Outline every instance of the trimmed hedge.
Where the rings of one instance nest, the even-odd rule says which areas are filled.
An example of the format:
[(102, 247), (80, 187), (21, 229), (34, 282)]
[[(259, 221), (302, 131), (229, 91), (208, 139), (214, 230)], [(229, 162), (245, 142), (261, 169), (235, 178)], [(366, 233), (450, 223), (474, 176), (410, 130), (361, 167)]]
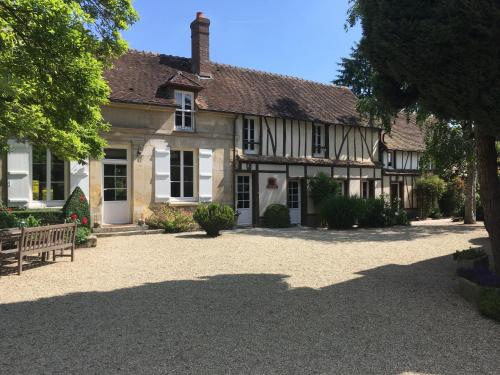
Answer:
[(205, 232), (211, 237), (215, 237), (219, 235), (221, 230), (233, 228), (235, 221), (234, 210), (230, 206), (217, 203), (211, 203), (209, 204), (205, 204), (199, 205), (193, 215), (194, 219)]
[(193, 218), (193, 214), (192, 210), (181, 208), (175, 208), (168, 205), (161, 205), (156, 207), (152, 208), (153, 214), (146, 219), (146, 223), (150, 228), (163, 229), (168, 233), (176, 233), (193, 231), (199, 228)]
[(27, 209), (25, 210), (16, 210), (11, 212), (18, 220), (22, 221), (26, 221), (30, 216), (40, 221), (41, 225), (49, 225), (60, 224), (64, 222), (64, 217), (62, 211), (59, 209)]
[(290, 227), (291, 224), (290, 219), (289, 209), (285, 206), (280, 204), (270, 204), (266, 209), (263, 216), (263, 226), (270, 228), (283, 228)]

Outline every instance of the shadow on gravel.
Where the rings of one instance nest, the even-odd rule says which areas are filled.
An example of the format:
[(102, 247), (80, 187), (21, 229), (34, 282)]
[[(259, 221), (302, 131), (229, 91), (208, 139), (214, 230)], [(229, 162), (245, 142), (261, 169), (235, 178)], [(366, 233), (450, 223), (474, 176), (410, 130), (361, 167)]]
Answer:
[[(475, 226), (457, 225), (420, 225), (418, 226), (399, 226), (387, 228), (337, 230), (315, 229), (303, 227), (297, 227), (277, 229), (259, 228), (235, 229), (238, 233), (268, 237), (283, 238), (293, 238), (316, 241), (325, 243), (346, 242), (372, 242), (403, 241), (416, 240), (431, 236), (443, 234), (463, 234), (479, 230), (480, 227)], [(488, 238), (485, 233), (485, 240)]]
[(72, 373), (85, 374), (143, 373), (148, 374), (304, 374), (317, 373), (368, 374), (400, 374), (406, 372), (450, 374), (495, 373), (500, 367), (500, 329), (498, 325), (479, 316), (475, 309), (465, 303), (455, 292), (451, 257), (442, 257), (406, 266), (390, 265), (364, 271), (351, 280), (319, 289), (288, 287), (286, 274), (243, 274), (210, 276), (194, 280), (167, 281), (107, 292), (78, 293), (33, 301), (0, 305), (0, 374)]

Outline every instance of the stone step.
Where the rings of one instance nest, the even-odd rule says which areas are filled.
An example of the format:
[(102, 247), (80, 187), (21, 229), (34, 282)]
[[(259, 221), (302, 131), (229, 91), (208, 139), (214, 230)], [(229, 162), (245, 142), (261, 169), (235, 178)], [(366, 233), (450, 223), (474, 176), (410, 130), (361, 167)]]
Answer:
[(142, 235), (155, 234), (164, 233), (164, 229), (142, 229), (138, 230), (130, 230), (122, 231), (100, 232), (94, 233), (96, 237), (100, 238), (109, 237), (127, 236), (138, 235)]
[(101, 227), (92, 229), (93, 233), (105, 233), (122, 232), (133, 231), (148, 230), (148, 226), (146, 225), (141, 226), (136, 224), (127, 224), (125, 225), (105, 225)]

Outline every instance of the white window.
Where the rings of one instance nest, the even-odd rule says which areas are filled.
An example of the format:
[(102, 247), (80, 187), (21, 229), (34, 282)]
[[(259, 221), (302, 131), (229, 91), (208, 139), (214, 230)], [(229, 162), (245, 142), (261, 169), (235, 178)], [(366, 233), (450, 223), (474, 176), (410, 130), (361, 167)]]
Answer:
[(387, 167), (392, 167), (393, 163), (392, 165), (392, 161), (393, 153), (390, 151), (388, 151), (387, 154)]
[(194, 155), (193, 151), (188, 151), (172, 150), (170, 156), (170, 164), (171, 186), (171, 197), (180, 199), (184, 198), (188, 199), (194, 197)]
[(314, 156), (322, 156), (323, 147), (322, 146), (322, 133), (323, 127), (320, 125), (313, 125), (312, 141), (313, 155)]
[(176, 108), (175, 119), (175, 130), (193, 131), (194, 127), (194, 98), (193, 93), (189, 92), (179, 91), (175, 91)]
[(256, 148), (255, 127), (255, 123), (254, 119), (249, 119), (245, 118), (243, 122), (243, 148), (244, 152), (248, 154), (252, 154), (256, 153)]
[(49, 150), (33, 147), (31, 160), (32, 166), (32, 176), (31, 180), (32, 200), (35, 201), (64, 201), (65, 197), (65, 162), (50, 152)]

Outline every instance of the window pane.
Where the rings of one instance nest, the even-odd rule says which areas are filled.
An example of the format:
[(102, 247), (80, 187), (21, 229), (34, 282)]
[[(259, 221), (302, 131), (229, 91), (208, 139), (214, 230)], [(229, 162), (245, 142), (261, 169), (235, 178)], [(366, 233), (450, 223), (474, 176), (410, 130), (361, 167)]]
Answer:
[(33, 163), (46, 163), (47, 161), (47, 151), (48, 150), (44, 149), (33, 147), (32, 152), (32, 157)]
[(183, 112), (177, 111), (175, 115), (175, 127), (182, 127), (182, 120)]
[(111, 189), (105, 189), (104, 192), (104, 201), (114, 201), (115, 199), (115, 191)]
[(104, 188), (113, 188), (115, 187), (114, 182), (114, 177), (104, 177)]
[(125, 149), (107, 148), (104, 150), (105, 154), (105, 158), (108, 159), (115, 159), (126, 160), (127, 158), (127, 150)]
[(180, 172), (181, 170), (179, 166), (171, 166), (171, 172), (170, 170), (171, 177), (171, 181), (176, 182), (180, 182), (181, 176)]
[(127, 166), (125, 165), (115, 165), (115, 172), (116, 176), (126, 176), (127, 174)]
[(180, 197), (180, 182), (171, 182), (171, 196), (174, 197)]
[(181, 166), (180, 165), (180, 151), (171, 151), (171, 162), (170, 160), (171, 165)]
[(191, 113), (189, 112), (184, 112), (184, 127), (189, 128), (193, 127), (192, 126), (191, 117)]
[(58, 182), (56, 183), (52, 181), (51, 183), (52, 197), (53, 200), (64, 200), (65, 196), (64, 187), (64, 182)]
[(191, 182), (184, 182), (184, 197), (187, 198), (193, 197), (193, 183)]
[(127, 189), (116, 189), (115, 192), (115, 200), (118, 201), (126, 201), (127, 199)]
[(51, 177), (52, 183), (55, 182), (64, 182), (64, 162), (56, 158), (52, 155), (51, 170)]
[(107, 176), (114, 176), (115, 174), (115, 165), (111, 164), (104, 164), (104, 175)]
[(187, 94), (185, 94), (184, 97), (185, 100), (184, 105), (185, 105), (184, 109), (187, 110), (191, 110), (192, 108), (192, 99), (191, 95)]
[(118, 188), (127, 188), (127, 181), (126, 177), (116, 177), (115, 180), (115, 187)]
[(32, 200), (47, 200), (47, 151), (44, 149), (35, 148), (35, 146), (32, 150)]
[(185, 166), (184, 169), (184, 181), (191, 182), (193, 181), (193, 167)]
[(193, 166), (193, 152), (191, 151), (184, 151), (184, 165), (189, 166)]
[(182, 108), (182, 93), (180, 92), (176, 92), (175, 95), (176, 104), (177, 108)]

